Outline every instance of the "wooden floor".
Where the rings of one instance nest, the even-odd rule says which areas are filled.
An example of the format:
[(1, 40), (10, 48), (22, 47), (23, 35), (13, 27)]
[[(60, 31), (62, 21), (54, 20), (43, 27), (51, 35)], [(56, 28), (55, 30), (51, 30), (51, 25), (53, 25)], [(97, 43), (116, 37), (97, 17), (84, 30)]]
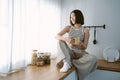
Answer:
[(62, 73), (58, 71), (60, 70), (56, 68), (56, 64), (55, 60), (51, 60), (51, 64), (50, 65), (46, 65), (41, 67), (33, 66), (29, 66), (25, 69), (23, 69), (15, 73), (13, 73), (9, 75), (6, 77), (0, 77), (0, 80), (62, 80), (68, 75), (75, 70), (74, 68), (70, 69), (67, 73)]

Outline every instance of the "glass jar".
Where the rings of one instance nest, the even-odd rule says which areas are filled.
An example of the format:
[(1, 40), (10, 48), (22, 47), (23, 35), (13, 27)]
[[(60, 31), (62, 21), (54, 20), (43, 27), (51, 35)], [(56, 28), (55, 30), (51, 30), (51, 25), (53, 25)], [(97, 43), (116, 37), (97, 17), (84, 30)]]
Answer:
[(32, 52), (31, 65), (36, 65), (36, 62), (38, 50), (33, 50)]
[(39, 66), (43, 66), (45, 64), (43, 59), (40, 55), (39, 57), (37, 57), (36, 65)]

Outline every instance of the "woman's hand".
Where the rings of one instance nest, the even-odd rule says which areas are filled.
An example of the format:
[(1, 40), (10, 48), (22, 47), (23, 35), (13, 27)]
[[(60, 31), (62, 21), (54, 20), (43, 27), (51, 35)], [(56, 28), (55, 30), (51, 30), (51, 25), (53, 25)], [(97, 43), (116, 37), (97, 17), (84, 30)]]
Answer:
[(75, 39), (74, 42), (70, 45), (75, 48), (80, 48), (81, 44), (81, 42), (80, 42), (77, 44), (75, 44)]
[(71, 47), (76, 48), (83, 50), (84, 50), (84, 46), (83, 42), (80, 41), (78, 44), (73, 43), (72, 45), (71, 43)]
[(75, 48), (78, 48), (82, 50), (85, 50), (86, 49), (83, 42), (78, 43), (80, 44), (75, 44), (71, 45)]
[(70, 44), (74, 44), (74, 38), (70, 37), (66, 37), (65, 40), (67, 42)]

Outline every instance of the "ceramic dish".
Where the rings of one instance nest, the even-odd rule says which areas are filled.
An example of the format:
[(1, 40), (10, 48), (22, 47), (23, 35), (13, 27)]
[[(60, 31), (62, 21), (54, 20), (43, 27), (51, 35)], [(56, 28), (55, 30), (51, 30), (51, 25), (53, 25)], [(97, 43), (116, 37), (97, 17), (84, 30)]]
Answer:
[(120, 55), (118, 50), (114, 48), (110, 47), (105, 49), (104, 48), (103, 55), (104, 59), (108, 61), (109, 62), (114, 62), (118, 60), (119, 59), (119, 55)]

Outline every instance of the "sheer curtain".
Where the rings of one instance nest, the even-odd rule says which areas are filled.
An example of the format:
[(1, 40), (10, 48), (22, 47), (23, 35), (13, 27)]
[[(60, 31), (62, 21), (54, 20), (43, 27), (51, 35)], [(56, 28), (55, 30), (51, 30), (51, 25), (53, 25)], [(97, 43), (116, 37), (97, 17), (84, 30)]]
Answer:
[(0, 72), (4, 72), (5, 73), (9, 71), (9, 67), (7, 66), (10, 66), (9, 61), (10, 59), (7, 57), (10, 56), (9, 51), (10, 51), (9, 46), (9, 41), (10, 43), (9, 38), (9, 11), (8, 6), (9, 8), (8, 4), (9, 6), (8, 1), (9, 0), (0, 0)]
[(26, 49), (25, 46), (25, 14), (26, 12), (24, 6), (25, 8), (25, 5), (26, 1), (22, 0), (0, 0), (0, 13), (1, 11), (0, 18), (0, 38), (1, 36), (0, 45), (1, 43), (0, 48), (0, 73), (9, 74), (12, 70), (19, 69), (26, 66), (27, 64), (27, 62), (25, 54), (26, 53), (25, 50)]
[(60, 0), (0, 0), (0, 41), (0, 73), (3, 73), (7, 74), (11, 72), (11, 71), (15, 69), (19, 69), (23, 67), (26, 67), (28, 63), (29, 64), (31, 60), (31, 56), (32, 50), (36, 49), (40, 51), (46, 52), (50, 52), (53, 56), (53, 54), (56, 54), (57, 50), (55, 36), (60, 26), (60, 17), (61, 13), (60, 8)]
[(57, 32), (60, 27), (61, 9), (60, 11), (61, 7), (60, 0), (40, 0), (40, 18), (39, 22), (40, 20), (40, 24), (39, 31), (40, 29), (39, 33), (40, 31), (39, 35), (40, 34), (39, 38), (40, 40), (39, 39), (40, 43), (39, 41), (40, 50), (43, 51), (47, 51), (53, 53), (51, 54), (55, 54), (57, 52), (56, 49), (57, 51), (55, 36)]

